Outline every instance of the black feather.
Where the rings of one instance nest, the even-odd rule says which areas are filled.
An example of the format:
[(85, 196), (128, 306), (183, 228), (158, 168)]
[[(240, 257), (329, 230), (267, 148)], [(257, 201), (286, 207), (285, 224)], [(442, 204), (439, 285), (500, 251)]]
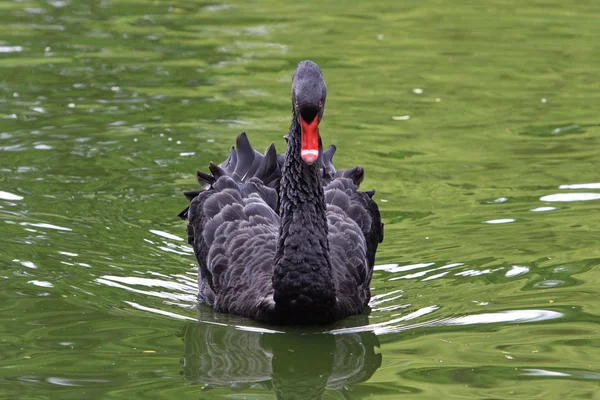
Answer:
[(208, 189), (215, 181), (215, 177), (211, 175), (198, 170), (197, 173), (196, 177), (198, 182), (204, 189)]
[(227, 174), (227, 173), (224, 169), (210, 161), (209, 165), (209, 169), (215, 181), (217, 181), (220, 177), (228, 175)]

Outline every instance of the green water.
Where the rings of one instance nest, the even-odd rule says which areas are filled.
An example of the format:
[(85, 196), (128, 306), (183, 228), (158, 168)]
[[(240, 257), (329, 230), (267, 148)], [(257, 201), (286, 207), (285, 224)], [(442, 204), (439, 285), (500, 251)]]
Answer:
[[(8, 399), (124, 399), (128, 398), (193, 399), (363, 399), (467, 399), (600, 399), (600, 246), (599, 123), (600, 5), (595, 1), (381, 2), (283, 2), (268, 0), (220, 4), (189, 1), (4, 0), (0, 2), (0, 397)], [(194, 170), (224, 159), (238, 132), (247, 131), (254, 146), (263, 150), (273, 140), (282, 152), (290, 117), (290, 80), (297, 61), (308, 58), (321, 64), (328, 87), (328, 103), (321, 129), (325, 143), (337, 144), (336, 166), (346, 168), (360, 163), (366, 170), (364, 189), (375, 188), (387, 233), (377, 257), (371, 312), (324, 328), (280, 329), (195, 307), (196, 277), (194, 257), (185, 241), (185, 224), (174, 216), (187, 204), (180, 192), (195, 187)]]

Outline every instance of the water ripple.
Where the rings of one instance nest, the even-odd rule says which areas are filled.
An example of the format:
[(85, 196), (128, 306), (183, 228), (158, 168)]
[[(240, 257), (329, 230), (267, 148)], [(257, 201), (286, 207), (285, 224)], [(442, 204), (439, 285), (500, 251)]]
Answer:
[(541, 197), (539, 201), (546, 202), (568, 202), (587, 201), (596, 200), (600, 199), (600, 193), (561, 193), (557, 194), (547, 195)]
[(503, 323), (529, 323), (561, 318), (565, 315), (556, 311), (538, 309), (528, 310), (517, 310), (501, 311), (493, 313), (486, 313), (454, 317), (441, 318), (414, 324), (398, 325), (396, 323), (412, 320), (435, 311), (440, 308), (437, 306), (429, 306), (402, 317), (378, 324), (372, 324), (364, 326), (348, 328), (335, 329), (327, 332), (335, 334), (347, 333), (365, 331), (371, 331), (378, 335), (383, 335), (421, 328), (444, 326), (480, 325), (484, 324)]
[(9, 192), (4, 191), (0, 191), (0, 199), (5, 200), (13, 201), (22, 200), (24, 196), (20, 196)]
[[(178, 306), (180, 301), (188, 304), (192, 304), (196, 301), (197, 287), (182, 279), (177, 282), (166, 280), (136, 277), (124, 277), (105, 275), (96, 279), (96, 282), (109, 286), (127, 290), (134, 293), (176, 301)], [(162, 288), (172, 291), (154, 291), (138, 289), (131, 286), (143, 286), (147, 288)], [(188, 307), (185, 303), (183, 306)]]
[(557, 210), (557, 207), (553, 207), (547, 206), (545, 207), (539, 207), (529, 210), (532, 212), (545, 212), (550, 211)]
[(63, 227), (56, 225), (45, 223), (37, 223), (21, 222), (20, 225), (23, 226), (32, 226), (41, 228), (45, 228), (62, 231), (72, 231), (72, 229), (70, 228)]
[(586, 183), (582, 184), (567, 184), (561, 185), (560, 184), (559, 189), (600, 189), (600, 183)]
[(512, 266), (511, 270), (507, 271), (505, 275), (507, 277), (512, 277), (524, 274), (528, 272), (529, 272), (529, 267), (525, 266), (521, 266), (515, 265), (513, 266)]
[(515, 219), (505, 218), (507, 219), (498, 219), (483, 221), (483, 223), (488, 224), (505, 224), (515, 222)]

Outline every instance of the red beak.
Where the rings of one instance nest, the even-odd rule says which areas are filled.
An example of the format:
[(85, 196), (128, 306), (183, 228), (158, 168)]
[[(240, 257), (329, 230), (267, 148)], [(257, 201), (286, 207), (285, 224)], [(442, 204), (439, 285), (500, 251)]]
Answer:
[(300, 114), (299, 118), (301, 126), (301, 156), (304, 162), (311, 166), (318, 158), (319, 154), (318, 139), (319, 135), (318, 128), (318, 116), (315, 116), (312, 122), (307, 123)]

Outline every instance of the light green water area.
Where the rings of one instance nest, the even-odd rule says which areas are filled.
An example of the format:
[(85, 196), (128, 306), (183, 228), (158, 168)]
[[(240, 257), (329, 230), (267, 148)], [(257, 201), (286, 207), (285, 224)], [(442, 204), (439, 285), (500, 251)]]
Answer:
[[(301, 2), (265, 0), (232, 2), (116, 0), (0, 0), (0, 398), (11, 399), (446, 399), (600, 399), (600, 4), (596, 1), (391, 1)], [(294, 68), (301, 59), (312, 59), (322, 67), (328, 87), (327, 107), (321, 130), (325, 144), (337, 144), (336, 167), (365, 167), (364, 190), (374, 188), (387, 233), (376, 260), (370, 312), (321, 328), (285, 328), (264, 325), (197, 306), (196, 263), (186, 239), (186, 224), (175, 216), (188, 204), (181, 191), (196, 188), (195, 171), (225, 159), (238, 133), (246, 130), (254, 147), (263, 150), (273, 141), (282, 153), (290, 118), (290, 85)]]

